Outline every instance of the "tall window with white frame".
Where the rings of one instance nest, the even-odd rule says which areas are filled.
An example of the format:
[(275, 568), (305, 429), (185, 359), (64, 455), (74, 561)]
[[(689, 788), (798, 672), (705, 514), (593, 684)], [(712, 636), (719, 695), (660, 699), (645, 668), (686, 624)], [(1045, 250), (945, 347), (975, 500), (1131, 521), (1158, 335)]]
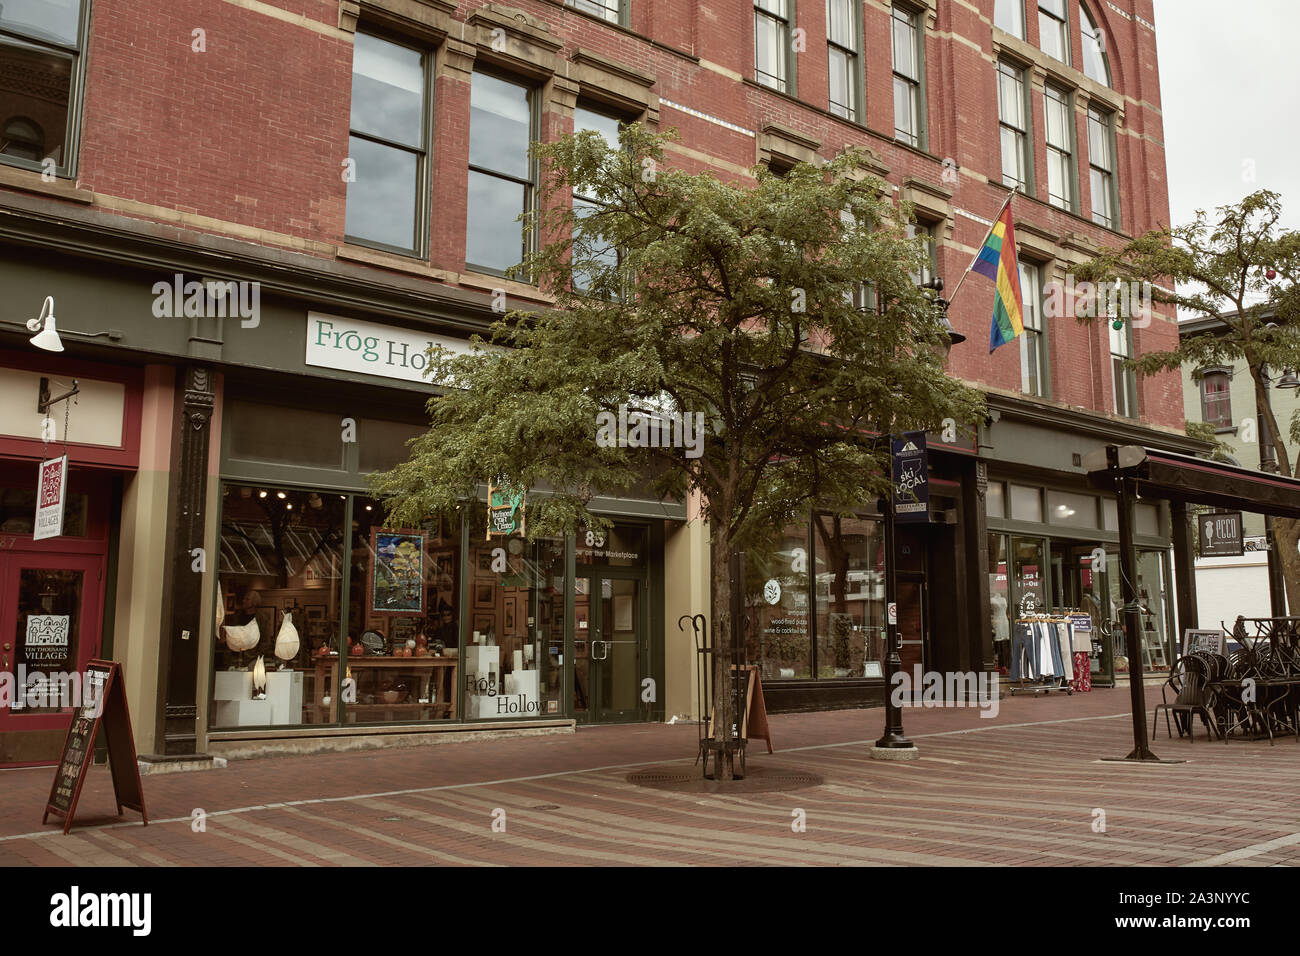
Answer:
[(906, 232), (908, 239), (920, 238), (922, 243), (925, 256), (920, 269), (911, 273), (912, 280), (919, 286), (931, 281), (934, 277), (937, 267), (936, 226), (922, 222), (907, 224)]
[(1217, 429), (1228, 429), (1232, 427), (1231, 389), (1230, 372), (1224, 368), (1204, 371), (1201, 376), (1201, 390), (1203, 421), (1211, 424)]
[(476, 69), (472, 76), (466, 243), (466, 268), (502, 275), (508, 268), (521, 262), (528, 245), (519, 218), (535, 203), (535, 172), (528, 152), (533, 133), (533, 93), (526, 85)]
[(994, 24), (1000, 29), (1021, 39), (1025, 38), (1024, 0), (995, 0)]
[[(617, 266), (618, 260), (617, 250), (596, 237), (589, 237), (585, 243), (578, 243), (579, 247), (576, 251), (579, 257), (592, 261), (591, 269), (584, 268), (580, 265), (574, 266), (572, 279), (574, 290), (587, 291), (591, 288), (594, 270)], [(580, 103), (574, 111), (574, 132), (589, 131), (599, 133), (611, 149), (619, 149), (620, 118)], [(592, 190), (584, 191), (575, 189), (573, 195), (573, 210), (576, 218), (585, 218), (597, 212), (606, 205)]]
[(1094, 107), (1088, 109), (1088, 132), (1092, 217), (1095, 223), (1113, 229), (1118, 228), (1116, 201), (1115, 168), (1113, 151), (1112, 116)]
[(860, 67), (861, 32), (858, 14), (861, 0), (826, 0), (828, 50), (829, 110), (836, 115), (854, 121), (860, 121), (858, 98)]
[(1023, 70), (1000, 59), (997, 65), (997, 72), (1003, 185), (1028, 193), (1032, 167), (1029, 132), (1025, 74)]
[(1070, 93), (1048, 84), (1045, 88), (1044, 104), (1045, 108), (1045, 138), (1047, 154), (1048, 187), (1049, 203), (1067, 211), (1074, 211), (1072, 136)]
[(1038, 0), (1039, 28), (1039, 45), (1043, 52), (1066, 64), (1070, 63), (1068, 18), (1066, 0)]
[(1136, 370), (1128, 367), (1126, 362), (1133, 356), (1131, 323), (1127, 321), (1118, 322), (1113, 318), (1108, 325), (1109, 333), (1112, 370), (1113, 392), (1115, 413), (1123, 417), (1137, 418), (1137, 393)]
[(793, 0), (754, 0), (755, 36), (755, 79), (759, 83), (782, 92), (791, 92), (790, 87), (790, 5)]
[(1106, 48), (1105, 33), (1097, 24), (1085, 5), (1080, 4), (1080, 28), (1082, 37), (1083, 63), (1085, 75), (1097, 82), (1109, 87), (1111, 82)]
[(83, 0), (29, 0), (0, 4), (0, 65), (6, 78), (0, 113), (0, 163), (64, 177), (74, 176), (79, 116), (78, 74), (83, 68)]
[(1048, 384), (1047, 353), (1045, 345), (1042, 300), (1041, 269), (1032, 263), (1020, 262), (1019, 267), (1021, 285), (1023, 332), (1021, 339), (1021, 362), (1022, 380), (1021, 389), (1024, 394), (1036, 397), (1046, 397)]
[(894, 3), (891, 14), (894, 100), (895, 139), (914, 147), (925, 149), (925, 131), (923, 93), (923, 57), (919, 16), (916, 12)]
[(566, 0), (567, 4), (583, 12), (588, 13), (614, 23), (622, 23), (624, 0)]
[(344, 232), (349, 240), (409, 254), (419, 254), (422, 249), (427, 198), (427, 150), (426, 93), (427, 57), (422, 51), (359, 31), (354, 38), (349, 153), (352, 166), (347, 188)]

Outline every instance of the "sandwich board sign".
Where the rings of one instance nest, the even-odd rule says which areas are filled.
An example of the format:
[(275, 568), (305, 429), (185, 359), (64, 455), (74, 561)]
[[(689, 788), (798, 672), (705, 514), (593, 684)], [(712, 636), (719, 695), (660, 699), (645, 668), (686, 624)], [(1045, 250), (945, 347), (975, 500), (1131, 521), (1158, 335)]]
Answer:
[(92, 760), (97, 733), (102, 728), (105, 733), (118, 816), (126, 808), (139, 812), (146, 826), (147, 818), (120, 663), (96, 659), (88, 663), (83, 682), (82, 705), (74, 715), (62, 750), (42, 821), (43, 826), (52, 812), (64, 818), (64, 834), (69, 833), (87, 770)]

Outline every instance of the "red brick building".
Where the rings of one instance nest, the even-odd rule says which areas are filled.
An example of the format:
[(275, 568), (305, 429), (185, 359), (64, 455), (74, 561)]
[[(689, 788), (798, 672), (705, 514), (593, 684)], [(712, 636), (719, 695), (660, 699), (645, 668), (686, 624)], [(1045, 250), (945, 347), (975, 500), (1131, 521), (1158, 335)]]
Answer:
[[(493, 293), (539, 302), (534, 288), (502, 277), (522, 251), (515, 217), (537, 199), (537, 172), (526, 156), (527, 140), (635, 120), (680, 131), (672, 162), (742, 180), (756, 162), (784, 166), (860, 145), (932, 239), (933, 269), (953, 290), (1012, 186), (1030, 333), (989, 355), (990, 284), (975, 276), (951, 305), (950, 320), (970, 340), (952, 350), (951, 371), (988, 389), (991, 414), (975, 445), (934, 449), (931, 522), (902, 536), (904, 661), (964, 670), (994, 666), (1012, 607), (1107, 607), (1113, 577), (1086, 564), (1094, 546), (1116, 539), (1113, 515), (1085, 486), (1080, 456), (1108, 440), (1188, 450), (1177, 374), (1135, 381), (1116, 358), (1177, 344), (1172, 314), (1130, 331), (1045, 314), (1046, 292), (1095, 250), (1168, 221), (1152, 0), (522, 0), (508, 5), (422, 0), (31, 0), (0, 16), (0, 262), (12, 321), (0, 326), (0, 385), (14, 412), (0, 428), (0, 479), (11, 506), (0, 518), (0, 629), (20, 636), (32, 616), (67, 617), (66, 668), (101, 653), (124, 662), (141, 750), (228, 752), (374, 742), (478, 723), (546, 729), (576, 720), (655, 719), (694, 712), (691, 651), (668, 621), (705, 608), (704, 535), (683, 504), (609, 500), (616, 539), (536, 545), (502, 573), (466, 526), (410, 529), (409, 540), (376, 524), (363, 476), (396, 461), (425, 418), (417, 356), (429, 340), (456, 344), (491, 320)], [(797, 581), (787, 613), (803, 627), (778, 655), (756, 644), (774, 706), (822, 706), (878, 698), (880, 606), (875, 515), (867, 507), (854, 534), (858, 595), (823, 594), (817, 571)], [(40, 381), (82, 384), (65, 442), (81, 524), (54, 541), (35, 541), (25, 524), (36, 461), (59, 453), (63, 407), (36, 411)], [(1169, 515), (1153, 507), (1139, 515), (1152, 631), (1169, 635)], [(67, 718), (32, 707), (0, 710), (0, 762), (42, 761)], [(55, 297), (63, 355), (36, 351), (18, 319), (34, 318), (45, 296)], [(419, 553), (420, 586), (398, 594), (393, 554)], [(284, 661), (257, 700), (248, 656)], [(402, 655), (439, 639), (461, 655)], [(789, 533), (817, 550), (816, 517)], [(25, 663), (20, 637), (5, 669)]]

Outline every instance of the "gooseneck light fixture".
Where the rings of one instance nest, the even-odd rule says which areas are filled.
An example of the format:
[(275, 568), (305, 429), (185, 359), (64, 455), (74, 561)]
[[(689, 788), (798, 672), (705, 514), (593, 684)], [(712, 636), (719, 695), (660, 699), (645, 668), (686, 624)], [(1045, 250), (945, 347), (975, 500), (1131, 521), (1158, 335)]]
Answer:
[(92, 333), (70, 330), (58, 331), (54, 311), (53, 296), (46, 296), (39, 317), (23, 322), (0, 320), (0, 326), (6, 326), (34, 333), (29, 340), (31, 344), (45, 351), (62, 352), (64, 348), (61, 336), (71, 335), (90, 339), (105, 337), (114, 342), (123, 338), (123, 333), (115, 328)]
[(29, 340), (32, 344), (47, 351), (60, 352), (64, 350), (62, 343), (56, 329), (56, 321), (53, 311), (53, 296), (46, 296), (39, 319), (27, 320), (27, 330), (38, 333)]

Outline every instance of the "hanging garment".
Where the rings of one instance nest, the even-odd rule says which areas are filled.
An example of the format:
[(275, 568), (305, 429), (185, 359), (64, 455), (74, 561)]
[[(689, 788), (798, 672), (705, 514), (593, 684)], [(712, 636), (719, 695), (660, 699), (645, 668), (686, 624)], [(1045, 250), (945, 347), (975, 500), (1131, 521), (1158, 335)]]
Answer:
[(1047, 622), (1039, 621), (1034, 626), (1037, 632), (1040, 645), (1040, 677), (1059, 677), (1063, 675), (1064, 671), (1060, 656), (1060, 649), (1056, 638), (1055, 631), (1051, 624)]
[(1063, 676), (1068, 681), (1073, 681), (1074, 677), (1072, 654), (1072, 643), (1071, 634), (1072, 628), (1068, 620), (1056, 621), (1054, 626), (1059, 652), (1063, 667)]
[(1076, 651), (1073, 655), (1075, 676), (1071, 683), (1073, 690), (1081, 692), (1087, 692), (1091, 690), (1090, 656), (1088, 651)]
[(1028, 622), (1017, 622), (1013, 630), (1011, 650), (1010, 679), (1014, 681), (1037, 679), (1039, 667), (1039, 651), (1037, 637), (1032, 624)]

